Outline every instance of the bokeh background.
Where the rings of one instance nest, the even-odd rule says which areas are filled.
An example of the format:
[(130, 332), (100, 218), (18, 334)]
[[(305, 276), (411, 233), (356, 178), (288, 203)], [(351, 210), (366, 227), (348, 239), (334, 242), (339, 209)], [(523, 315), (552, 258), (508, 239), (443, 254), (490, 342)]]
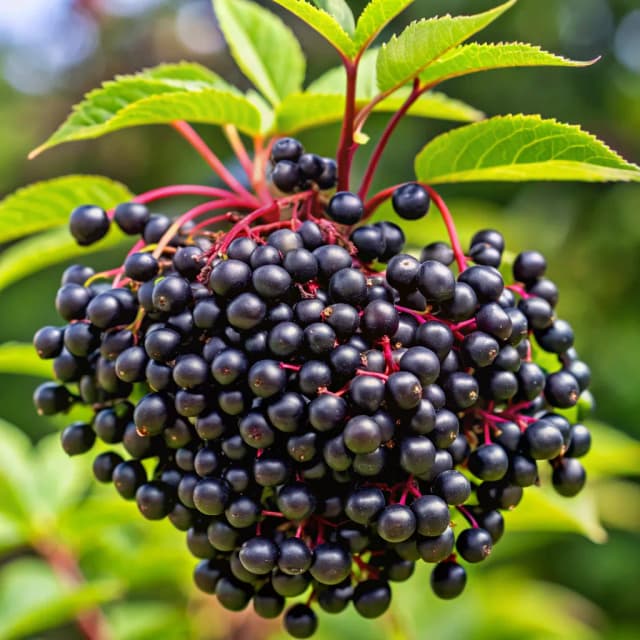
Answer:
[[(630, 185), (537, 184), (448, 187), (443, 191), (466, 239), (478, 228), (499, 227), (514, 251), (537, 247), (548, 256), (550, 276), (561, 286), (560, 314), (576, 328), (578, 350), (594, 371), (595, 419), (616, 428), (596, 430), (592, 490), (576, 507), (563, 500), (530, 505), (524, 516), (508, 514), (508, 534), (486, 566), (472, 570), (468, 592), (456, 603), (436, 603), (428, 588), (426, 570), (395, 589), (393, 611), (379, 624), (364, 623), (349, 615), (321, 619), (321, 637), (417, 639), (603, 638), (618, 640), (639, 638), (638, 577), (640, 566), (640, 446), (628, 437), (640, 439), (640, 339), (640, 187)], [(65, 461), (54, 434), (62, 423), (36, 417), (29, 399), (37, 378), (4, 369), (0, 360), (0, 618), (0, 638), (81, 638), (77, 618), (99, 609), (105, 632), (101, 639), (268, 638), (279, 635), (279, 626), (255, 621), (249, 612), (230, 616), (192, 590), (190, 576), (195, 561), (185, 552), (182, 535), (162, 524), (143, 522), (134, 508), (92, 482), (87, 461)], [(169, 128), (129, 130), (96, 141), (66, 145), (30, 162), (25, 155), (51, 132), (86, 91), (114, 75), (167, 61), (198, 60), (242, 86), (247, 86), (230, 59), (208, 0), (0, 0), (0, 196), (33, 181), (75, 172), (103, 174), (126, 183), (135, 192), (175, 182), (211, 182), (208, 170)], [(580, 123), (633, 161), (640, 161), (640, 6), (637, 0), (524, 0), (481, 35), (480, 40), (529, 41), (578, 60), (603, 56), (599, 63), (584, 70), (538, 69), (494, 72), (452, 81), (442, 89), (491, 115), (519, 111)], [(28, 342), (39, 325), (56, 323), (53, 299), (63, 263), (0, 290), (0, 341)], [(448, 123), (410, 120), (400, 126), (394, 144), (378, 171), (378, 187), (410, 179), (415, 152)], [(493, 4), (484, 0), (419, 0), (392, 27), (427, 14), (480, 11)], [(330, 48), (293, 18), (285, 18), (304, 41), (309, 60), (309, 80), (338, 61)], [(325, 126), (302, 137), (308, 149), (331, 156), (338, 130)], [(415, 245), (441, 238), (443, 231), (435, 217), (406, 226)], [(101, 252), (90, 258), (97, 266), (116, 266), (120, 253)], [(214, 130), (201, 129), (222, 157), (229, 152)], [(386, 120), (376, 115), (367, 131), (374, 138)], [(356, 176), (366, 160), (367, 148), (357, 156)], [(365, 0), (349, 0), (356, 13)]]

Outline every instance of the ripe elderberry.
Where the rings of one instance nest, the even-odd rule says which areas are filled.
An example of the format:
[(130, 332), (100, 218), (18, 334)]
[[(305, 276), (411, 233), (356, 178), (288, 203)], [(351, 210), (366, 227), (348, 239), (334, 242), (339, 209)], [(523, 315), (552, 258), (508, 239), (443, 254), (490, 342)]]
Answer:
[[(33, 339), (39, 357), (52, 360), (57, 381), (44, 383), (33, 394), (38, 413), (50, 416), (82, 403), (94, 411), (90, 422), (73, 422), (61, 434), (62, 447), (71, 456), (89, 451), (97, 440), (122, 447), (127, 459), (109, 450), (94, 458), (95, 479), (112, 483), (123, 498), (135, 501), (145, 519), (167, 518), (186, 535), (189, 550), (199, 561), (193, 574), (196, 585), (231, 610), (242, 610), (252, 600), (255, 613), (268, 619), (284, 613), (284, 626), (293, 637), (310, 637), (318, 625), (311, 603), (336, 614), (351, 602), (360, 615), (370, 618), (383, 614), (391, 600), (390, 582), (409, 579), (417, 562), (433, 563), (431, 587), (439, 598), (455, 598), (466, 587), (466, 570), (452, 555), (455, 548), (463, 563), (485, 560), (505, 532), (501, 510), (514, 508), (526, 488), (539, 482), (539, 465), (552, 466), (552, 486), (563, 496), (575, 496), (587, 479), (580, 461), (592, 445), (588, 429), (554, 412), (574, 406), (591, 381), (588, 367), (577, 357), (571, 325), (556, 317), (557, 287), (546, 277), (547, 263), (537, 251), (519, 253), (513, 265), (513, 283), (506, 283), (499, 270), (506, 247), (501, 233), (486, 229), (474, 234), (467, 258), (455, 246), (439, 239), (424, 247), (418, 258), (403, 252), (405, 239), (400, 227), (386, 221), (367, 225), (364, 200), (347, 190), (326, 198), (320, 192), (336, 185), (336, 162), (305, 151), (299, 142), (288, 137), (273, 144), (271, 180), (280, 194), (258, 209), (238, 196), (231, 228), (223, 235), (185, 214), (177, 223), (137, 202), (119, 204), (112, 215), (124, 232), (141, 237), (120, 268), (101, 275), (78, 264), (66, 270), (54, 304), (65, 325), (42, 327)], [(407, 220), (425, 216), (432, 200), (426, 187), (412, 182), (387, 191), (397, 214)], [(72, 212), (71, 231), (80, 244), (95, 242), (108, 230), (111, 214), (85, 205)], [(458, 510), (470, 526), (452, 528), (452, 511)], [(309, 604), (286, 604), (311, 586)], [(534, 360), (541, 350), (549, 354), (542, 368)]]

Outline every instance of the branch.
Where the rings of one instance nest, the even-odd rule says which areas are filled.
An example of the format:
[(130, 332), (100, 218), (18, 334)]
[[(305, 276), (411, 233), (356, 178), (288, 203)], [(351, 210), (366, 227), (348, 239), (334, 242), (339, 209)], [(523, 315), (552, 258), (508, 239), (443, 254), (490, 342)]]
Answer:
[(220, 178), (234, 191), (244, 197), (252, 199), (257, 203), (257, 199), (232, 175), (220, 160), (199, 135), (186, 121), (176, 121), (171, 124), (192, 146), (201, 156)]
[(400, 121), (406, 114), (413, 104), (424, 91), (419, 84), (419, 80), (416, 78), (411, 92), (402, 106), (392, 117), (386, 127), (373, 153), (359, 191), (359, 195), (361, 199), (365, 200), (371, 185), (372, 181), (383, 153), (396, 127)]
[(347, 79), (345, 111), (340, 139), (337, 153), (338, 175), (338, 191), (349, 190), (350, 173), (354, 142), (354, 123), (356, 112), (356, 93), (357, 73), (358, 65), (357, 61), (351, 61), (343, 58), (343, 63), (345, 67)]

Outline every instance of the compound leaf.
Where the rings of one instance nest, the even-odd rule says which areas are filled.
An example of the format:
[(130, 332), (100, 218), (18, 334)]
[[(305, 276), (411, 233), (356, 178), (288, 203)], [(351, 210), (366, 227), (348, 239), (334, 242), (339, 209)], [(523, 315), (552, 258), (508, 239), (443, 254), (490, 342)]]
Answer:
[(388, 93), (410, 81), (441, 56), (487, 26), (513, 5), (517, 0), (509, 1), (489, 11), (469, 16), (464, 15), (454, 17), (447, 15), (439, 18), (425, 19), (410, 24), (399, 36), (395, 36), (381, 48), (377, 62), (377, 76), (379, 88), (383, 93)]
[(555, 120), (528, 115), (509, 115), (496, 117), (442, 134), (426, 145), (418, 155), (415, 162), (416, 175), (421, 180), (435, 184), (442, 183), (487, 181), (574, 180), (595, 182), (610, 181), (640, 181), (640, 167), (629, 163), (594, 136), (582, 130), (577, 126), (560, 123)]

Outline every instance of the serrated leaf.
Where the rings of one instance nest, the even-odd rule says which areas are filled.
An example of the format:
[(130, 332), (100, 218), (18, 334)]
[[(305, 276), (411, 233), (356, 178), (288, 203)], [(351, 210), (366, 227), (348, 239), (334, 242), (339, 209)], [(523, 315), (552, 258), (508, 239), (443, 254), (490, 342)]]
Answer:
[(314, 6), (305, 0), (272, 0), (276, 3), (284, 7), (316, 31), (340, 53), (346, 57), (351, 58), (355, 52), (355, 46), (349, 35), (338, 22), (335, 18), (324, 11)]
[(51, 266), (74, 258), (85, 257), (116, 246), (126, 241), (126, 236), (114, 227), (103, 239), (89, 247), (83, 247), (78, 245), (70, 234), (68, 228), (64, 226), (38, 234), (15, 243), (0, 253), (0, 291), (29, 276)]
[(515, 67), (548, 66), (578, 67), (591, 65), (594, 61), (575, 61), (547, 52), (536, 46), (524, 43), (471, 43), (457, 47), (445, 54), (424, 70), (420, 75), (421, 82), (426, 85), (433, 85), (455, 77), (496, 69)]
[(82, 175), (71, 175), (37, 183), (18, 190), (0, 201), (0, 244), (35, 232), (61, 225), (66, 223), (72, 210), (79, 205), (90, 203), (108, 209), (119, 203), (129, 200), (132, 196), (131, 192), (122, 184), (100, 176)]
[(213, 0), (217, 17), (235, 62), (246, 76), (273, 105), (277, 104), (289, 94), (299, 90), (304, 80), (306, 62), (300, 44), (292, 32), (276, 15), (252, 2), (245, 0)]
[[(290, 96), (278, 107), (276, 114), (276, 124), (278, 133), (292, 134), (307, 129), (341, 121), (344, 113), (345, 99), (343, 95), (331, 94), (327, 95), (303, 93)], [(449, 120), (464, 122), (474, 121), (484, 116), (482, 113), (460, 101), (452, 99), (441, 93), (429, 92), (419, 98), (409, 111), (408, 115), (419, 117)], [(376, 105), (374, 112), (396, 113), (407, 97), (401, 91), (397, 94), (385, 99)], [(364, 106), (367, 100), (357, 100), (357, 106)]]
[(40, 359), (30, 343), (6, 342), (0, 345), (0, 374), (21, 375), (26, 375), (50, 379), (52, 376), (52, 366), (51, 361)]
[(313, 0), (315, 5), (333, 17), (348, 35), (353, 36), (355, 29), (355, 22), (353, 14), (349, 6), (345, 0)]
[(510, 0), (507, 2), (486, 12), (469, 16), (464, 15), (454, 17), (447, 15), (439, 18), (425, 19), (410, 24), (399, 36), (395, 36), (381, 47), (377, 62), (377, 76), (379, 88), (385, 94), (405, 84), (421, 73), (426, 67), (448, 51), (487, 26), (513, 5), (517, 0)]
[(420, 180), (434, 184), (477, 181), (576, 180), (597, 182), (610, 181), (640, 181), (640, 167), (629, 163), (595, 137), (576, 126), (526, 115), (507, 115), (493, 118), (440, 135), (425, 146), (415, 160), (416, 175)]
[(360, 51), (375, 39), (386, 25), (406, 8), (415, 1), (413, 0), (371, 0), (365, 7), (358, 19), (354, 39), (357, 50)]
[[(214, 72), (206, 67), (197, 63), (183, 61), (178, 63), (161, 64), (155, 67), (143, 69), (143, 70), (134, 74), (133, 77), (160, 80), (164, 80), (177, 83), (194, 83), (202, 83), (207, 85), (212, 88), (216, 88), (234, 91), (235, 88)], [(132, 76), (117, 76), (117, 78), (128, 77)]]
[(226, 91), (194, 85), (188, 90), (178, 88), (175, 84), (157, 80), (127, 78), (104, 84), (102, 88), (89, 93), (84, 101), (75, 107), (74, 112), (46, 142), (31, 153), (30, 158), (49, 148), (65, 142), (96, 138), (119, 130), (136, 126), (166, 124), (179, 120), (216, 125), (231, 124), (250, 136), (260, 132), (260, 113), (244, 96)]

